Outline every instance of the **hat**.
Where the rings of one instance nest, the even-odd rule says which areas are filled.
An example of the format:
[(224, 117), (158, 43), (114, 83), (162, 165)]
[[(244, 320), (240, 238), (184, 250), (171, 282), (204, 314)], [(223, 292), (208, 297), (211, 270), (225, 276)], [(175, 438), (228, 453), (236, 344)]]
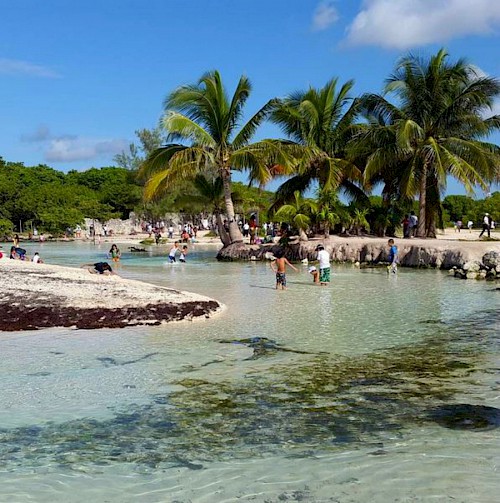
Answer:
[(485, 213), (485, 216), (489, 216), (489, 213)]
[(308, 272), (311, 273), (316, 271), (317, 270), (315, 266), (311, 266), (310, 268), (309, 266)]
[(316, 248), (316, 251), (321, 250), (325, 249), (324, 248), (324, 246), (320, 244), (318, 244)]

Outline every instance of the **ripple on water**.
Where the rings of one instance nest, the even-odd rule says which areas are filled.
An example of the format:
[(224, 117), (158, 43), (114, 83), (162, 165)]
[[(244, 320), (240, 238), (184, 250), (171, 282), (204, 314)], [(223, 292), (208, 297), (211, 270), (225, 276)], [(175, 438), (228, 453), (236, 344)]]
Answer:
[[(498, 486), (495, 468), (499, 461), (495, 430), (452, 430), (436, 424), (432, 411), (449, 410), (457, 404), (483, 405), (499, 393), (494, 387), (494, 357), (498, 342), (498, 309), (484, 310), (485, 298), (476, 283), (464, 291), (464, 282), (451, 282), (440, 273), (404, 271), (395, 279), (338, 268), (330, 289), (317, 290), (299, 276), (290, 275), (290, 290), (275, 293), (268, 270), (257, 264), (240, 267), (228, 264), (220, 276), (199, 273), (204, 264), (193, 262), (190, 267), (165, 270), (156, 280), (176, 288), (192, 286), (229, 304), (228, 312), (201, 325), (185, 324), (155, 329), (89, 332), (41, 332), (32, 338), (14, 335), (1, 340), (6, 360), (0, 376), (9, 384), (0, 396), (17, 413), (51, 419), (0, 429), (0, 501), (27, 501), (36, 494), (38, 501), (66, 501), (68, 494), (82, 494), (81, 501), (232, 501), (236, 499), (259, 501), (429, 501), (474, 501), (490, 501)], [(130, 267), (130, 274), (140, 275), (147, 269), (138, 264)], [(69, 417), (59, 414), (64, 408), (72, 409)], [(220, 344), (224, 339), (244, 344)], [(257, 340), (257, 348), (244, 345)], [(209, 266), (218, 273), (218, 263)]]

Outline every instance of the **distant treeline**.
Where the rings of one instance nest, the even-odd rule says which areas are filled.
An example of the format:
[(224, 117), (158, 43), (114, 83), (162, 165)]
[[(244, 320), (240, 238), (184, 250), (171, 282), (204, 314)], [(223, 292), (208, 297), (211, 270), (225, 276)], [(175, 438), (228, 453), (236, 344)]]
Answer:
[[(206, 210), (206, 203), (200, 198), (191, 182), (186, 182), (156, 202), (144, 203), (142, 196), (143, 188), (136, 171), (118, 167), (93, 168), (80, 172), (74, 170), (64, 173), (45, 165), (28, 167), (21, 163), (7, 162), (0, 158), (0, 236), (8, 235), (21, 230), (28, 232), (34, 228), (41, 232), (48, 232), (56, 235), (83, 223), (86, 217), (104, 222), (112, 218), (127, 219), (132, 211), (142, 218), (152, 221), (160, 220), (166, 212), (180, 212), (195, 215)], [(270, 206), (273, 193), (236, 183), (234, 188), (239, 194), (240, 212), (263, 211)]]

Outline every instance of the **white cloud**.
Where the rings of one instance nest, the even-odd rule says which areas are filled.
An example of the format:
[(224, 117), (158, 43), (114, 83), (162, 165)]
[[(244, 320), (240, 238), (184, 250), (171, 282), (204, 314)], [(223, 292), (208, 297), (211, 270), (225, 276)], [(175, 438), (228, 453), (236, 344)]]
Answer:
[(127, 149), (129, 145), (128, 141), (124, 139), (103, 139), (89, 138), (71, 134), (53, 135), (47, 125), (41, 124), (33, 132), (21, 134), (21, 141), (29, 143), (38, 143), (42, 145), (41, 148), (45, 150), (44, 156), (46, 161), (53, 162), (62, 162), (85, 161), (106, 158), (113, 156)]
[(67, 135), (51, 139), (48, 148), (45, 153), (45, 159), (50, 162), (61, 162), (88, 161), (104, 157), (113, 156), (127, 149), (128, 145), (127, 141), (123, 139), (92, 139)]
[(333, 2), (324, 1), (319, 4), (316, 8), (313, 14), (312, 27), (314, 31), (321, 31), (326, 29), (336, 22), (339, 18), (339, 16), (336, 8), (334, 7)]
[(37, 77), (52, 78), (59, 78), (60, 76), (58, 73), (47, 67), (25, 61), (2, 58), (0, 58), (0, 74), (11, 75), (25, 75)]
[(434, 43), (439, 43), (467, 35), (483, 35), (495, 33), (495, 29), (500, 25), (500, 0), (364, 0), (362, 9), (347, 30), (347, 42), (353, 45), (376, 45), (388, 48), (407, 49)]

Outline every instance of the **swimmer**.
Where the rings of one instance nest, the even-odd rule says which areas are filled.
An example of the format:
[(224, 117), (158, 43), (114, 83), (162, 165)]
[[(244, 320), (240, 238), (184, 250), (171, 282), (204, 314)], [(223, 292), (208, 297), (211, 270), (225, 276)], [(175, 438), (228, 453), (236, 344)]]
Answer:
[(109, 255), (113, 262), (119, 262), (119, 261), (121, 257), (121, 253), (116, 244), (113, 244), (109, 252)]

